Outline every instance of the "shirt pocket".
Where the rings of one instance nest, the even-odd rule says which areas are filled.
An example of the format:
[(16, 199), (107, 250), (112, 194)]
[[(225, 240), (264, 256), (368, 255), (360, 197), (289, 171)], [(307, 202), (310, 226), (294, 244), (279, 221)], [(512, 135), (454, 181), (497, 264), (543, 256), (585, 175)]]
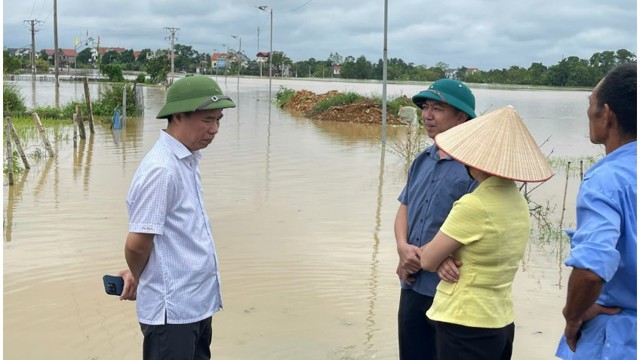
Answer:
[(445, 294), (449, 296), (451, 296), (453, 293), (458, 283), (456, 282), (451, 283), (441, 280), (437, 287), (437, 291)]

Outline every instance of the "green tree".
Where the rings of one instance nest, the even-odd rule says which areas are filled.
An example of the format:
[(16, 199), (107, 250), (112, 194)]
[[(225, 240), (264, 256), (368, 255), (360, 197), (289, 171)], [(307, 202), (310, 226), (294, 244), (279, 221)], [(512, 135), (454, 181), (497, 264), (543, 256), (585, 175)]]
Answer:
[(291, 59), (283, 52), (281, 51), (273, 51), (272, 58), (272, 63), (274, 67), (274, 70), (277, 74), (282, 75), (284, 70), (287, 66), (291, 66), (293, 63)]
[(626, 49), (618, 49), (616, 53), (616, 57), (618, 64), (630, 62), (635, 62), (638, 60), (637, 59), (636, 55)]
[(195, 72), (195, 70), (199, 65), (199, 60), (200, 54), (190, 46), (179, 44), (174, 45), (174, 65), (175, 69), (188, 72)]
[(142, 69), (147, 62), (149, 60), (154, 56), (152, 51), (148, 48), (144, 48), (146, 49), (141, 50), (139, 55), (136, 61), (140, 66)]
[(549, 78), (551, 85), (558, 86), (592, 86), (594, 80), (590, 79), (590, 71), (588, 70), (589, 64), (586, 60), (582, 60), (575, 56), (571, 56), (560, 61), (558, 65), (551, 66), (549, 69)]
[(388, 59), (387, 70), (387, 78), (390, 80), (408, 80), (409, 78), (410, 66), (401, 59), (397, 58)]
[(119, 59), (119, 63), (123, 65), (125, 68), (130, 69), (134, 69), (135, 60), (134, 51), (131, 49), (130, 49), (123, 51), (120, 55)]
[(293, 65), (294, 71), (294, 75), (297, 75), (299, 77), (317, 77), (322, 76), (321, 70), (323, 63), (318, 61), (314, 58), (310, 58), (310, 59), (302, 61), (295, 62)]
[(506, 72), (506, 82), (509, 84), (528, 84), (527, 74), (527, 70), (518, 66), (511, 66)]
[(39, 73), (47, 73), (49, 70), (50, 66), (48, 62), (48, 61), (41, 59), (37, 58), (39, 59), (36, 59), (36, 71)]
[(124, 80), (122, 68), (123, 67), (119, 64), (115, 64), (111, 63), (113, 64), (103, 64), (100, 66), (100, 70), (102, 74), (108, 77), (109, 81), (114, 82), (123, 82)]
[(548, 82), (548, 68), (541, 63), (532, 63), (528, 70), (529, 84), (534, 85), (546, 85)]
[(38, 58), (42, 59), (46, 61), (51, 65), (53, 65), (53, 57), (49, 57), (44, 49), (42, 49), (38, 54)]
[(441, 62), (436, 63), (435, 67), (439, 68), (443, 70), (443, 72), (447, 70), (449, 68), (449, 64), (445, 63), (440, 61)]
[(591, 57), (589, 61), (589, 65), (594, 68), (599, 70), (603, 77), (607, 72), (615, 67), (617, 63), (616, 54), (612, 51), (605, 51), (601, 53), (599, 52), (594, 53)]
[(3, 53), (3, 74), (16, 74), (20, 72), (22, 68), (23, 63), (21, 58), (13, 55), (6, 49)]
[(351, 56), (347, 56), (344, 60), (342, 65), (341, 72), (341, 78), (360, 79), (371, 79), (373, 75), (373, 65), (367, 60), (365, 56), (361, 56), (357, 59)]
[(114, 50), (107, 50), (102, 56), (100, 60), (100, 64), (103, 65), (107, 65), (113, 63), (119, 63), (120, 61), (120, 54)]
[(170, 61), (168, 57), (164, 55), (160, 55), (146, 61), (145, 70), (150, 77), (152, 82), (158, 83), (166, 81), (168, 72), (169, 73), (171, 69)]
[(87, 64), (91, 63), (92, 57), (92, 53), (90, 48), (85, 48), (77, 54), (77, 62), (80, 64)]
[(340, 55), (336, 51), (336, 53), (331, 52), (329, 57), (328, 59), (328, 63), (331, 65), (340, 65), (344, 61), (344, 57)]
[(459, 68), (455, 73), (455, 78), (461, 81), (466, 81), (467, 73), (467, 68), (463, 66), (464, 67)]

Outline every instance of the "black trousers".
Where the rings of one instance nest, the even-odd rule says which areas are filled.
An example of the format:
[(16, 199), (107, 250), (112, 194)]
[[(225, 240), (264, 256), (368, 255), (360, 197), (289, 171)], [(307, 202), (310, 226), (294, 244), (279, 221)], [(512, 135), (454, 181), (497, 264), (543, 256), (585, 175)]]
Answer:
[(443, 322), (436, 322), (438, 360), (507, 360), (511, 359), (515, 327), (513, 323), (501, 328), (478, 328), (465, 326)]
[(176, 324), (152, 325), (140, 324), (142, 332), (144, 336), (143, 347), (143, 360), (207, 360), (211, 359), (211, 355), (210, 346), (212, 338), (212, 318), (209, 317), (198, 322), (186, 324)]
[(409, 289), (401, 289), (398, 316), (399, 354), (399, 360), (436, 360), (436, 341), (435, 324), (427, 318), (426, 312), (431, 306), (433, 301), (433, 297), (426, 296)]

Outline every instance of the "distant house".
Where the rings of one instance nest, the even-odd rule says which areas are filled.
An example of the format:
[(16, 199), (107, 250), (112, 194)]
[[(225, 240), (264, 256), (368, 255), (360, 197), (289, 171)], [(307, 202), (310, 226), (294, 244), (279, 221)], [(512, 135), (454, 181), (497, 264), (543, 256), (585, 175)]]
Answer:
[(338, 76), (340, 75), (341, 65), (339, 64), (333, 64), (332, 68), (333, 70), (333, 74), (334, 76)]
[(104, 55), (106, 52), (110, 51), (114, 51), (118, 53), (119, 54), (125, 51), (126, 51), (126, 49), (121, 47), (99, 47), (99, 52), (100, 56)]
[(465, 75), (470, 75), (480, 71), (478, 68), (472, 68), (462, 67), (458, 69), (446, 69), (445, 72), (445, 76), (448, 78), (456, 79), (459, 71), (462, 71), (464, 68)]
[[(77, 54), (75, 49), (62, 49), (62, 48), (58, 50), (60, 51), (59, 64), (61, 66), (71, 65), (75, 64)], [(49, 61), (55, 61), (55, 56), (54, 58), (55, 50), (53, 49), (44, 49), (44, 51), (47, 56)]]
[(264, 63), (268, 61), (269, 56), (269, 52), (258, 52), (256, 55), (256, 61), (260, 63)]
[(24, 47), (26, 48), (14, 48), (4, 49), (6, 50), (12, 55), (16, 56), (20, 56), (29, 55), (31, 52), (31, 50), (32, 49)]
[(246, 68), (251, 60), (243, 53), (240, 52), (235, 54), (235, 61), (239, 61), (242, 67), (245, 68)]
[(448, 78), (452, 79), (455, 78), (457, 70), (458, 69), (455, 69), (449, 68), (445, 70), (445, 77)]
[(217, 69), (223, 69), (229, 66), (229, 62), (231, 58), (231, 55), (227, 53), (215, 53), (211, 55), (211, 67)]

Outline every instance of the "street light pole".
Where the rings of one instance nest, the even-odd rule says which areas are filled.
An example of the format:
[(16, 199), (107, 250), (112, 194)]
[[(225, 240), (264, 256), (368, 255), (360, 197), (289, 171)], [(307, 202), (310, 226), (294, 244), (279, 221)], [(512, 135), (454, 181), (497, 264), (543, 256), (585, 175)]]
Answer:
[(238, 82), (239, 84), (240, 71), (242, 59), (241, 58), (241, 37), (238, 35), (232, 35), (233, 38), (239, 40), (239, 49), (236, 56), (238, 60), (238, 74), (237, 72), (238, 78)]
[(268, 7), (269, 6), (259, 6), (258, 8), (263, 11), (267, 12), (268, 11), (270, 15), (270, 39), (269, 62), (269, 101), (271, 101), (272, 77), (272, 58), (273, 28), (273, 9)]
[(388, 0), (385, 0), (384, 5), (384, 28), (383, 51), (383, 78), (382, 101), (382, 131), (381, 135), (383, 147), (386, 142), (387, 114), (387, 70), (388, 72), (387, 65), (387, 39), (388, 17)]

